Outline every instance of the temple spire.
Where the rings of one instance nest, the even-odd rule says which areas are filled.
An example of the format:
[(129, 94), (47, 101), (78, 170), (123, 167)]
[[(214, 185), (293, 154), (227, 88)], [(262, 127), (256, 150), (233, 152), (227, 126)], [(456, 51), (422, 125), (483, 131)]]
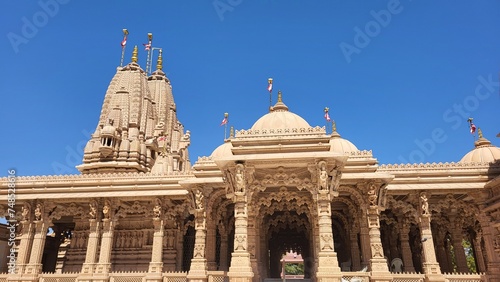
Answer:
[(134, 47), (134, 49), (132, 54), (132, 58), (131, 59), (133, 63), (137, 63), (138, 61), (138, 48), (136, 44)]
[(278, 92), (278, 98), (277, 102), (280, 103), (282, 103), (282, 93), (280, 89)]
[(336, 126), (336, 122), (334, 121), (332, 121), (332, 133), (335, 133), (337, 131)]
[(162, 70), (162, 48), (161, 50), (160, 48), (159, 53), (157, 61), (157, 67), (156, 65), (157, 70)]
[(478, 129), (478, 138), (483, 138), (483, 134), (481, 129), (479, 127)]

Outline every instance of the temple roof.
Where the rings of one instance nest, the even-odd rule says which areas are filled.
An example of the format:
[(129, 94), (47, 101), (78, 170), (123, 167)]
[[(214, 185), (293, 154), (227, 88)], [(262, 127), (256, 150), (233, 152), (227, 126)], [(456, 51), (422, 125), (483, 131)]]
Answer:
[(460, 161), (460, 163), (470, 163), (489, 162), (493, 162), (500, 159), (500, 148), (496, 147), (497, 146), (492, 145), (490, 141), (483, 137), (482, 132), (478, 129), (479, 139), (475, 143), (475, 148), (466, 154)]

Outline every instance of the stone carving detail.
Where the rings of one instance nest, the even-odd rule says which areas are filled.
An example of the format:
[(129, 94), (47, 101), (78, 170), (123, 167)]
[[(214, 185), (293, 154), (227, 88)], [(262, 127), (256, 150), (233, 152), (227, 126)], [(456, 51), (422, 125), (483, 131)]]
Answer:
[(194, 191), (194, 195), (195, 209), (198, 211), (204, 211), (205, 207), (204, 206), (204, 197), (203, 192), (199, 189), (198, 189)]
[(246, 190), (246, 185), (245, 168), (243, 164), (238, 164), (236, 165), (235, 174), (235, 193), (238, 194), (244, 195), (244, 194)]
[(377, 190), (377, 185), (374, 183), (370, 183), (368, 187), (368, 199), (370, 206), (376, 206), (377, 204), (377, 197), (378, 199)]
[(429, 205), (427, 196), (426, 192), (421, 192), (420, 195), (421, 213), (421, 214), (426, 216), (430, 215), (429, 209)]
[(318, 190), (321, 191), (327, 191), (329, 187), (329, 178), (328, 173), (326, 169), (326, 162), (324, 161), (322, 161), (318, 163), (318, 171), (319, 169), (318, 176)]
[(235, 250), (246, 250), (245, 246), (246, 236), (247, 235), (237, 235), (235, 238), (236, 247)]
[(383, 251), (381, 243), (374, 243), (371, 245), (372, 251), (372, 257), (375, 258), (383, 258)]
[(97, 206), (97, 202), (94, 200), (92, 200), (89, 204), (89, 218), (92, 219), (96, 219), (97, 217), (97, 211), (98, 207)]
[(196, 244), (194, 250), (194, 257), (197, 258), (203, 258), (204, 256), (204, 245), (202, 244)]
[(333, 250), (332, 241), (333, 243), (333, 238), (331, 234), (322, 234), (321, 237), (321, 250)]
[(34, 211), (34, 220), (36, 221), (38, 221), (42, 220), (43, 214), (43, 205), (40, 203), (39, 202), (36, 206), (35, 210)]
[(105, 219), (109, 220), (111, 217), (111, 204), (109, 200), (105, 200), (105, 201), (102, 212), (103, 212), (103, 219)]
[(158, 198), (157, 198), (154, 200), (155, 204), (153, 208), (153, 216), (155, 219), (159, 219), (161, 217), (162, 213), (162, 203), (160, 199)]
[(22, 208), (22, 220), (24, 221), (28, 221), (30, 220), (31, 206), (28, 202), (25, 202)]

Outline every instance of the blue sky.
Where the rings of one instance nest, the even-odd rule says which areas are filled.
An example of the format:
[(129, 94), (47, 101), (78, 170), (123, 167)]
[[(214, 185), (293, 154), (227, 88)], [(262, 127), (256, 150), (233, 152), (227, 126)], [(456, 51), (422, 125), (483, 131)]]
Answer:
[[(323, 108), (328, 107), (340, 134), (361, 149), (372, 150), (380, 163), (447, 162), (457, 161), (474, 146), (466, 120), (470, 116), (488, 139), (498, 146), (500, 97), (499, 91), (500, 43), (500, 1), (420, 1), (416, 0), (344, 1), (320, 0), (315, 1), (279, 0), (129, 1), (20, 0), (1, 2), (0, 51), (2, 55), (0, 90), (2, 95), (0, 157), (0, 175), (7, 176), (7, 169), (16, 169), (18, 175), (78, 174), (74, 166), (81, 162), (83, 147), (96, 126), (105, 92), (120, 62), (122, 29), (127, 28), (130, 32), (124, 62), (130, 62), (132, 47), (147, 42), (147, 32), (154, 33), (153, 46), (164, 48), (164, 70), (172, 83), (179, 119), (191, 133), (190, 157), (193, 164), (199, 156), (208, 155), (223, 142), (224, 130), (219, 125), (225, 111), (230, 113), (229, 124), (238, 129), (249, 129), (258, 118), (266, 113), (269, 105), (269, 95), (266, 90), (268, 77), (274, 77), (274, 89), (283, 91), (284, 102), (313, 126), (324, 126)], [(141, 47), (139, 62), (144, 69), (146, 54)]]

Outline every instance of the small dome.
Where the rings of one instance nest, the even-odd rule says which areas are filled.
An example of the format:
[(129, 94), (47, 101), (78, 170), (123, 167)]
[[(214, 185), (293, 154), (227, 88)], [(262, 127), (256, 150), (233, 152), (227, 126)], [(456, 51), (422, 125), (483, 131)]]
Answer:
[(282, 102), (281, 93), (280, 91), (278, 94), (278, 101), (268, 114), (263, 116), (255, 122), (251, 129), (251, 130), (274, 129), (282, 129), (305, 128), (309, 128), (310, 126), (303, 118), (293, 113), (288, 111), (288, 107)]
[(115, 134), (115, 127), (114, 127), (111, 125), (106, 125), (101, 131), (101, 136), (114, 136)]
[(500, 159), (500, 148), (497, 147), (491, 144), (491, 142), (485, 138), (481, 134), (479, 139), (475, 143), (475, 148), (471, 151), (466, 154), (460, 161), (460, 163), (486, 162), (493, 162)]
[(231, 142), (227, 141), (226, 142), (218, 147), (213, 151), (211, 155), (212, 159), (216, 159), (233, 155), (231, 150), (233, 146), (232, 146)]
[(347, 153), (349, 152), (358, 151), (357, 147), (351, 142), (348, 140), (341, 138), (340, 134), (339, 134), (335, 131), (334, 131), (331, 136), (332, 136), (329, 142), (330, 146), (330, 151), (334, 152)]

